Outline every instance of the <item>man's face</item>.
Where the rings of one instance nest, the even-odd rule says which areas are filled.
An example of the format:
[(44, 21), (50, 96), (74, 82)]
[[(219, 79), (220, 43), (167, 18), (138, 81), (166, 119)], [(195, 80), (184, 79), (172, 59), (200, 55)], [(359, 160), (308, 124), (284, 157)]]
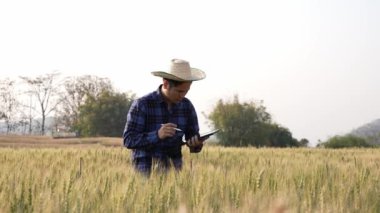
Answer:
[(190, 89), (192, 82), (185, 82), (181, 84), (174, 87), (173, 86), (171, 87), (168, 82), (164, 82), (164, 87), (166, 90), (166, 94), (165, 92), (166, 97), (170, 103), (177, 103), (181, 101), (186, 95), (187, 93)]

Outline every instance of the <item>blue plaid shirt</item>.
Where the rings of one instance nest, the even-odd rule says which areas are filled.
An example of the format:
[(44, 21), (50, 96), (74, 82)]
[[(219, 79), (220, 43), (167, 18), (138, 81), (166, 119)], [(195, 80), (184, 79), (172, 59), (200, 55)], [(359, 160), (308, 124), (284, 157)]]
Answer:
[[(144, 173), (150, 173), (153, 164), (157, 164), (162, 168), (168, 169), (171, 164), (177, 169), (181, 169), (182, 165), (182, 157), (181, 148), (183, 144), (182, 139), (184, 135), (186, 140), (199, 133), (199, 128), (197, 115), (193, 105), (189, 99), (185, 98), (180, 102), (172, 105), (170, 111), (161, 93), (161, 84), (158, 89), (155, 91), (135, 100), (132, 104), (127, 116), (127, 120), (123, 135), (123, 142), (125, 147), (133, 150), (132, 159), (136, 169)], [(161, 140), (158, 136), (158, 131), (163, 123), (176, 123), (178, 128), (184, 131), (182, 132), (177, 131), (175, 136)], [(189, 149), (191, 153), (195, 153), (201, 151), (202, 146)]]

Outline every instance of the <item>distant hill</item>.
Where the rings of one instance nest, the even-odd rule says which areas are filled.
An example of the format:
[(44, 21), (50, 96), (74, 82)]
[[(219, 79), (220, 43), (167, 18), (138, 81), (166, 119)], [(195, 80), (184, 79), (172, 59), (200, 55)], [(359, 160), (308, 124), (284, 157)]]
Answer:
[(380, 145), (380, 119), (378, 119), (371, 122), (361, 126), (351, 131), (350, 134), (357, 136), (362, 137), (367, 139), (369, 143), (374, 144)]

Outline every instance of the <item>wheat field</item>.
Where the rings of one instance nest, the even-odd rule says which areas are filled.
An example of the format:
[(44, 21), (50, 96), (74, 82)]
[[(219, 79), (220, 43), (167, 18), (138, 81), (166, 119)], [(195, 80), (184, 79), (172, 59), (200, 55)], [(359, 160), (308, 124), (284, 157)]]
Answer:
[[(129, 151), (120, 145), (122, 139), (94, 139), (80, 141), (81, 145), (60, 141), (61, 145), (38, 142), (36, 146), (22, 145), (0, 138), (4, 142), (0, 149), (0, 212), (335, 212), (380, 212), (380, 149), (355, 149), (335, 150), (304, 148), (300, 149), (248, 148), (226, 148), (215, 146), (205, 146), (201, 154), (191, 154), (184, 148), (184, 167), (181, 172), (155, 173), (149, 178), (143, 177), (133, 171)], [(27, 139), (23, 139), (25, 144)]]

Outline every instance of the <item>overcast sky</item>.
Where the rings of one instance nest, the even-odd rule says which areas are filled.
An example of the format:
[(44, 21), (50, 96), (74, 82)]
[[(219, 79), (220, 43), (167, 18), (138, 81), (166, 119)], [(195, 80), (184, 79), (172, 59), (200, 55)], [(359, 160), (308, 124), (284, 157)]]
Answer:
[(370, 0), (349, 0), (249, 1), (163, 0), (157, 1), (151, 0), (127, 1), (67, 0), (63, 1), (49, 0), (21, 1), (0, 1), (0, 77), (35, 76), (45, 74), (56, 70), (67, 76), (90, 74), (109, 78), (117, 89), (124, 92), (131, 91), (141, 96), (156, 89), (162, 80), (151, 75), (151, 71), (167, 69), (172, 58), (187, 59), (192, 66), (204, 70), (208, 76), (205, 80), (194, 82), (188, 96), (193, 102), (199, 114), (202, 129), (209, 130), (202, 112), (209, 113), (219, 99), (227, 100), (238, 94), (241, 101), (262, 100), (274, 121), (288, 128), (296, 139), (307, 138), (313, 144), (337, 134), (343, 134), (363, 124), (380, 118), (380, 1)]

